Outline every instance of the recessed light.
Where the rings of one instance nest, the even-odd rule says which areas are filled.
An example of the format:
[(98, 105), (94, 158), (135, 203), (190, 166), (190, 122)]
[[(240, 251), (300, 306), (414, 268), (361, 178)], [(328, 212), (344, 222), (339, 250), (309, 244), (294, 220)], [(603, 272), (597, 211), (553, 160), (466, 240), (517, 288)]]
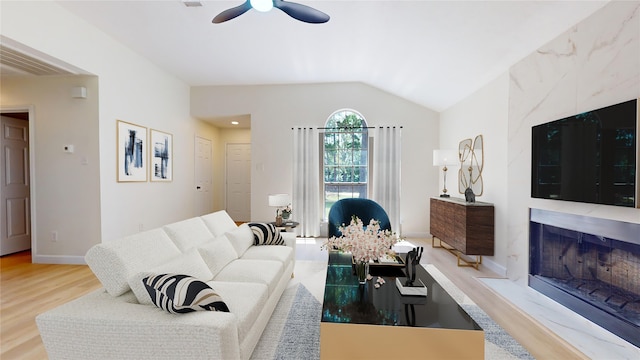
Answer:
[(239, 125), (239, 122), (237, 121), (232, 121), (231, 124), (234, 125)]

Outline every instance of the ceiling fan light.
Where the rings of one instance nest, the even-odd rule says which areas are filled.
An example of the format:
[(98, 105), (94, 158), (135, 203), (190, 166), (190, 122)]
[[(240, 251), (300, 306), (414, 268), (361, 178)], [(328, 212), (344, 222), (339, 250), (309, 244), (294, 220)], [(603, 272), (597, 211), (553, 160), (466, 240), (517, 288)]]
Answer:
[(262, 12), (266, 12), (270, 11), (273, 7), (273, 1), (271, 0), (250, 0), (251, 7), (258, 11)]

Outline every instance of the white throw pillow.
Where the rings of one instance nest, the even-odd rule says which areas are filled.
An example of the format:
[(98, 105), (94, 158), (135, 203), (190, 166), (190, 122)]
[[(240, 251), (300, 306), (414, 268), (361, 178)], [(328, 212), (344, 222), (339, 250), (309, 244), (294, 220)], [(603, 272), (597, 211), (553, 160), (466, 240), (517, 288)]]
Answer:
[(216, 212), (201, 216), (201, 218), (214, 236), (218, 236), (230, 231), (234, 230), (238, 227), (233, 220), (224, 209)]
[(238, 258), (236, 251), (225, 235), (221, 235), (211, 241), (201, 245), (198, 247), (198, 251), (212, 273), (214, 278), (228, 263)]
[(239, 258), (242, 256), (248, 248), (254, 244), (254, 235), (248, 224), (244, 223), (236, 229), (225, 234), (233, 246)]
[(206, 282), (212, 279), (213, 275), (198, 252), (195, 248), (183, 254), (158, 266), (138, 273), (129, 278), (128, 283), (140, 304), (152, 304), (151, 299), (144, 285), (143, 280), (146, 277), (169, 273), (178, 274), (182, 274), (190, 276)]
[(197, 217), (166, 225), (163, 228), (169, 237), (183, 253), (194, 247), (196, 247), (204, 242), (213, 238), (214, 236), (207, 227), (201, 218)]

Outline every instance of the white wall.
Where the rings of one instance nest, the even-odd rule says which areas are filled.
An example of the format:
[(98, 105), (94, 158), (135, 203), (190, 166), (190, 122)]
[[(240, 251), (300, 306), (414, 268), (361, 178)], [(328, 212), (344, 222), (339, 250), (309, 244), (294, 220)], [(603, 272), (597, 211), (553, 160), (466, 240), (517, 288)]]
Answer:
[[(640, 223), (640, 210), (620, 207), (551, 200), (534, 199), (530, 198), (531, 154), (531, 127), (571, 115), (640, 97), (640, 4), (636, 2), (612, 2), (512, 67), (509, 73), (501, 76), (471, 96), (441, 113), (440, 143), (442, 148), (456, 148), (459, 141), (480, 134), (484, 135), (485, 165), (483, 173), (485, 192), (478, 200), (494, 203), (496, 210), (496, 241), (495, 256), (487, 258), (486, 265), (525, 286), (528, 272), (529, 220), (529, 208), (535, 208)], [(447, 187), (451, 188), (453, 181), (448, 180)]]
[[(2, 2), (2, 35), (12, 40), (82, 69), (98, 77), (98, 113), (99, 159), (94, 160), (99, 163), (100, 201), (94, 205), (100, 207), (101, 221), (94, 226), (101, 226), (99, 232), (101, 239), (96, 239), (92, 236), (73, 240), (89, 245), (101, 240), (106, 241), (133, 233), (197, 215), (201, 211), (194, 183), (194, 136), (200, 134), (215, 141), (216, 131), (209, 125), (191, 118), (189, 114), (189, 86), (160, 70), (148, 60), (142, 58), (130, 50), (53, 2)], [(116, 119), (123, 120), (170, 133), (174, 135), (174, 181), (169, 183), (117, 183), (116, 178)], [(83, 216), (61, 218), (55, 226), (72, 228), (74, 224), (86, 220)], [(70, 262), (81, 261), (87, 246), (80, 246), (65, 253), (73, 257)], [(58, 206), (73, 207), (85, 200), (69, 197)], [(49, 189), (46, 182), (40, 182), (37, 187), (37, 196), (44, 196)], [(47, 233), (54, 229), (44, 228), (40, 232)]]
[[(192, 87), (191, 106), (191, 115), (199, 118), (250, 114), (252, 127), (252, 217), (257, 220), (273, 218), (273, 210), (267, 206), (268, 193), (291, 193), (293, 181), (292, 164), (292, 127), (301, 126), (322, 127), (329, 116), (336, 110), (347, 108), (355, 109), (363, 115), (371, 126), (392, 125), (404, 125), (402, 135), (403, 141), (401, 230), (404, 236), (428, 236), (429, 220), (428, 198), (438, 194), (438, 169), (431, 165), (432, 150), (438, 148), (439, 125), (437, 113), (413, 103), (360, 83), (337, 83), (327, 84), (252, 86)], [(293, 214), (295, 220), (295, 208)]]
[[(32, 221), (35, 225), (32, 235), (32, 255), (36, 260), (46, 262), (66, 262), (69, 256), (82, 257), (89, 247), (100, 242), (100, 197), (98, 117), (98, 78), (91, 76), (58, 76), (54, 77), (18, 77), (3, 78), (0, 90), (0, 107), (4, 109), (32, 107), (33, 113), (30, 121), (32, 166), (35, 170), (31, 175), (35, 188), (31, 189), (32, 201)], [(71, 98), (71, 88), (81, 85), (87, 89), (87, 99)], [(74, 145), (74, 153), (70, 154), (63, 151), (64, 145)], [(58, 232), (58, 241), (52, 242), (51, 231)]]
[(562, 201), (535, 199), (530, 198), (531, 154), (531, 127), (571, 115), (640, 97), (640, 2), (613, 2), (559, 36), (511, 68), (509, 89), (508, 178), (508, 210), (509, 215), (508, 234), (508, 274), (510, 278), (524, 284), (528, 273), (528, 238), (529, 208), (535, 208), (636, 223), (640, 223), (640, 209)]
[[(440, 116), (440, 145), (442, 149), (458, 149), (459, 142), (469, 138), (474, 139), (478, 135), (482, 135), (484, 143), (483, 195), (476, 197), (477, 201), (493, 203), (495, 210), (495, 241), (493, 257), (483, 257), (483, 264), (500, 274), (506, 274), (507, 256), (507, 225), (509, 221), (507, 183), (507, 140), (509, 76), (505, 73), (469, 97), (444, 111)], [(464, 198), (457, 186), (459, 166), (450, 166), (447, 181), (447, 187), (451, 196)]]

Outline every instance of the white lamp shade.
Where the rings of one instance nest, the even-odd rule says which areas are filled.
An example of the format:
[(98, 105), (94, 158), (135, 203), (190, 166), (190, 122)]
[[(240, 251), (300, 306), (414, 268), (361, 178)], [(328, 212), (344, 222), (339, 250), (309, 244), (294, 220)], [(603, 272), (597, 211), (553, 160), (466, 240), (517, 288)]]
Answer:
[(290, 204), (290, 199), (288, 194), (276, 194), (272, 195), (269, 195), (268, 200), (269, 198), (269, 206), (272, 207), (285, 207)]
[(438, 166), (459, 165), (459, 158), (457, 150), (433, 150), (433, 166)]

